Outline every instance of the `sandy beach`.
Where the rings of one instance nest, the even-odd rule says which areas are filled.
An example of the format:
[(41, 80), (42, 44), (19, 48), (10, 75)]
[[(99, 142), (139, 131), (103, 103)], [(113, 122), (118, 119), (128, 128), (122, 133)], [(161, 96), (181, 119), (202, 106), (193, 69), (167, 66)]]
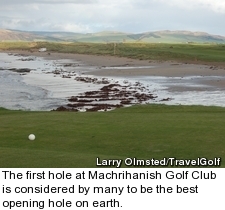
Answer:
[[(173, 77), (196, 76), (225, 76), (225, 63), (220, 63), (212, 62), (210, 63), (198, 61), (193, 61), (193, 63), (182, 63), (171, 61), (158, 61), (140, 60), (121, 57), (111, 56), (86, 55), (82, 54), (58, 53), (38, 52), (36, 51), (32, 52), (24, 50), (16, 51), (6, 51), (12, 53), (16, 53), (21, 54), (27, 56), (33, 56), (42, 57), (46, 59), (54, 60), (65, 59), (69, 59), (79, 61), (84, 63), (90, 66), (94, 66), (98, 67), (93, 72), (94, 75), (105, 76), (160, 76)], [(121, 67), (133, 67), (128, 71)], [(145, 68), (153, 65), (154, 68)], [(144, 68), (140, 68), (141, 65)], [(107, 69), (103, 68), (107, 66)], [(115, 66), (118, 69), (114, 69)]]
[[(223, 98), (222, 94), (225, 89), (225, 69), (222, 64), (205, 64), (201, 62), (197, 63), (181, 63), (170, 61), (158, 61), (140, 60), (111, 56), (103, 56), (45, 52), (32, 52), (23, 50), (21, 51), (9, 51), (5, 52), (16, 56), (25, 57), (42, 58), (47, 61), (60, 64), (64, 69), (64, 72), (44, 72), (40, 75), (27, 74), (24, 78), (30, 85), (35, 85), (53, 92), (53, 95), (64, 96), (65, 100), (65, 94), (70, 94), (66, 96), (70, 103), (66, 105), (71, 109), (76, 110), (80, 107), (85, 107), (91, 111), (101, 110), (99, 109), (107, 110), (116, 107), (120, 107), (125, 105), (142, 103), (151, 101), (160, 103), (175, 104), (185, 104), (222, 105)], [(55, 77), (60, 73), (60, 78), (52, 80), (49, 73)], [(93, 103), (98, 101), (98, 108), (93, 108)], [(72, 78), (65, 83), (65, 79), (61, 80), (63, 78)], [(83, 91), (83, 95), (75, 95)], [(79, 84), (74, 84), (75, 79)], [(52, 86), (46, 84), (50, 82)], [(59, 68), (53, 66), (50, 68)], [(90, 79), (90, 74), (93, 77)], [(118, 83), (119, 79), (122, 82)], [(77, 92), (78, 87), (80, 90)]]

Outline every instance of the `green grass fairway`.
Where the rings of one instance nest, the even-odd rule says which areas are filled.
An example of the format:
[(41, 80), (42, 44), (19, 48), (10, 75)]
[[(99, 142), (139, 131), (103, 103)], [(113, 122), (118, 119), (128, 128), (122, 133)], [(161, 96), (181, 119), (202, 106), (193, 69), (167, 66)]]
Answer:
[[(67, 112), (43, 112), (13, 111), (0, 109), (0, 167), (95, 167), (97, 157), (109, 159), (124, 159), (128, 157), (135, 157), (139, 159), (160, 159), (164, 157), (175, 157), (178, 159), (195, 159), (199, 157), (213, 158), (220, 157), (225, 160), (225, 109), (220, 107), (184, 106), (147, 105), (119, 109), (109, 112), (89, 112), (85, 113)], [(28, 134), (33, 133), (37, 136), (35, 141), (28, 141)], [(225, 167), (225, 161), (220, 166)]]

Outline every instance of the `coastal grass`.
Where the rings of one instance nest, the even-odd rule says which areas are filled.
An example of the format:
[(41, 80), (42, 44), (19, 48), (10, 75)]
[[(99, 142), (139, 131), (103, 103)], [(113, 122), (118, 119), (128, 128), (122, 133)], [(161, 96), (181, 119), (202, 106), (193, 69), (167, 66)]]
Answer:
[(39, 42), (36, 47), (45, 47), (50, 50), (48, 51), (67, 53), (91, 54), (98, 55), (113, 55), (121, 57), (125, 57), (143, 60), (156, 60), (165, 61), (170, 60), (186, 62), (195, 62), (199, 61), (208, 62), (225, 62), (225, 45), (209, 44), (170, 44), (156, 43), (158, 44), (150, 43), (116, 43), (118, 44), (110, 43), (107, 44), (103, 43), (59, 43), (47, 43)]
[[(152, 158), (159, 159), (166, 157), (174, 157), (178, 159), (195, 159), (201, 156), (212, 160), (216, 157), (220, 157), (225, 160), (225, 108), (217, 107), (191, 106), (144, 105), (128, 107), (108, 112), (87, 112), (83, 113), (77, 112), (46, 112), (14, 111), (0, 108), (0, 167), (26, 167), (30, 168), (37, 167), (96, 167), (96, 158), (105, 159), (119, 159), (134, 158), (147, 160)], [(27, 140), (30, 133), (34, 133), (37, 138), (33, 141)], [(222, 160), (221, 167), (225, 167), (225, 161)]]
[(225, 45), (221, 44), (200, 44), (196, 43), (188, 44), (176, 44), (154, 43), (142, 43), (144, 42), (131, 43), (76, 43), (44, 42), (0, 42), (0, 50), (37, 50), (43, 47), (47, 48), (49, 52), (74, 53), (82, 54), (103, 55), (109, 55), (121, 57), (125, 57), (143, 60), (154, 60), (167, 61), (169, 60), (183, 62), (192, 62), (221, 63), (225, 63)]
[(14, 41), (9, 41), (7, 42), (0, 42), (0, 50), (29, 50), (38, 44), (32, 42)]

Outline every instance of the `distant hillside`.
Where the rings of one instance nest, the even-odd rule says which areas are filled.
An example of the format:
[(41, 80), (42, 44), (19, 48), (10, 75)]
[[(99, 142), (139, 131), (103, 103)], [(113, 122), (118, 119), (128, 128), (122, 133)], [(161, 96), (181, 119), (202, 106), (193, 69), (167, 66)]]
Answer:
[(60, 39), (55, 38), (50, 36), (50, 37), (35, 32), (28, 32), (24, 31), (10, 30), (0, 29), (0, 41), (60, 41)]
[(103, 43), (116, 42), (138, 42), (161, 43), (220, 43), (225, 44), (225, 36), (213, 35), (203, 32), (179, 31), (171, 31), (167, 30), (163, 31), (148, 32), (135, 34), (111, 31), (106, 31), (95, 33), (85, 33), (87, 34), (68, 32), (46, 32), (42, 31), (36, 32), (28, 32), (24, 31), (10, 30), (0, 29), (0, 41), (56, 41), (56, 42), (60, 41), (73, 42), (92, 42), (96, 43), (99, 42)]
[(167, 31), (148, 32), (146, 33), (136, 34), (136, 40), (137, 40), (145, 42), (154, 42), (173, 43), (186, 43), (190, 42), (205, 43), (225, 43), (225, 37), (217, 35), (212, 35), (204, 32), (200, 32), (180, 31), (171, 31), (165, 30)]

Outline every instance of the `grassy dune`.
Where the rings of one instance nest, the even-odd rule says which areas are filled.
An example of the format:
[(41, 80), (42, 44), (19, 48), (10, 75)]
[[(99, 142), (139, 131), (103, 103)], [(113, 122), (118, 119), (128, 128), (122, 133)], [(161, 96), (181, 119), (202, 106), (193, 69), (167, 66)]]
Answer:
[[(217, 62), (223, 64), (221, 63), (225, 63), (225, 45), (221, 45), (213, 44), (215, 45), (201, 44), (167, 44), (135, 43), (117, 43), (115, 49), (115, 54), (116, 56), (133, 58), (137, 59), (146, 60), (171, 60), (185, 62), (204, 62), (213, 63)], [(7, 42), (0, 42), (0, 50), (13, 50), (17, 49), (36, 50), (42, 47), (46, 47), (50, 52), (75, 53), (85, 54), (110, 55), (114, 55), (114, 43), (103, 44), (99, 43), (66, 43), (52, 42), (54, 43), (46, 42)]]
[(24, 42), (20, 41), (22, 42), (16, 41), (10, 41), (6, 42), (0, 42), (0, 50), (29, 50), (34, 47), (38, 45), (37, 44), (33, 42)]
[[(225, 62), (225, 45), (199, 45), (177, 44), (161, 44), (139, 43), (121, 43), (115, 45), (115, 52), (116, 56), (133, 58), (137, 59), (148, 60), (166, 60), (189, 61), (194, 61), (217, 62)], [(114, 55), (114, 43), (105, 44), (83, 43), (70, 43), (66, 44), (52, 43), (37, 43), (37, 47), (47, 47), (51, 51), (70, 53), (92, 54), (105, 55)]]
[[(155, 105), (144, 105), (124, 108), (109, 112), (95, 113), (49, 112), (39, 112), (13, 111), (2, 109), (0, 111), (0, 167), (95, 167), (96, 157), (105, 158), (113, 158), (124, 159), (128, 157), (135, 157), (141, 159), (149, 159), (153, 158), (160, 159), (164, 157), (175, 157), (178, 159), (194, 159), (198, 157), (203, 157), (210, 158), (221, 157), (225, 160), (225, 108), (196, 106), (177, 106)], [(30, 141), (26, 138), (31, 132), (36, 135), (36, 141)], [(225, 161), (222, 162), (222, 167), (225, 167)]]

